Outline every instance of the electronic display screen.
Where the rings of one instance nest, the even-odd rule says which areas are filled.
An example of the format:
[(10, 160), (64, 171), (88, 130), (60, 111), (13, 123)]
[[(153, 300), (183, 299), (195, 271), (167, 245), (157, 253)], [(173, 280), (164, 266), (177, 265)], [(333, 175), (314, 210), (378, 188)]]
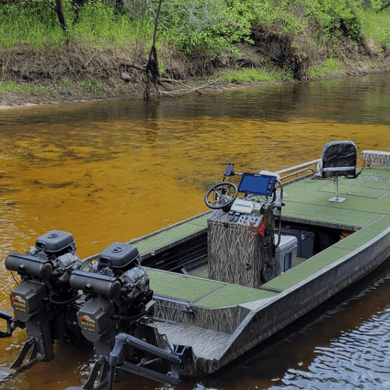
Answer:
[(264, 196), (268, 197), (272, 195), (273, 190), (276, 183), (277, 177), (275, 176), (257, 174), (249, 173), (244, 173), (239, 184), (238, 191), (243, 193)]

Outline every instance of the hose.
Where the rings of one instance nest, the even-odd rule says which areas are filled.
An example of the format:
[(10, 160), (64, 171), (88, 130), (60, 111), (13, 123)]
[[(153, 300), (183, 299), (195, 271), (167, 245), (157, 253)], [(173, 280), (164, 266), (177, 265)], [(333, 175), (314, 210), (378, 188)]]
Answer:
[(115, 368), (116, 367), (112, 365), (111, 367), (110, 365), (110, 368), (108, 380), (108, 390), (112, 390), (114, 377)]
[(54, 304), (55, 305), (59, 306), (66, 305), (70, 304), (74, 302), (82, 296), (80, 295), (78, 295), (66, 301), (56, 301), (50, 298), (50, 302)]

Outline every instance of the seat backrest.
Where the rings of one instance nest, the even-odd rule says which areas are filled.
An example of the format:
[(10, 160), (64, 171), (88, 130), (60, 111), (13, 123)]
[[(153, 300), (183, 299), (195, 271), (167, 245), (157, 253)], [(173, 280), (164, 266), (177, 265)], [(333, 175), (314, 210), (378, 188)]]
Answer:
[(320, 169), (320, 173), (323, 178), (327, 178), (345, 176), (349, 178), (353, 178), (357, 177), (356, 171), (357, 155), (357, 147), (353, 141), (333, 141), (328, 143), (323, 147)]

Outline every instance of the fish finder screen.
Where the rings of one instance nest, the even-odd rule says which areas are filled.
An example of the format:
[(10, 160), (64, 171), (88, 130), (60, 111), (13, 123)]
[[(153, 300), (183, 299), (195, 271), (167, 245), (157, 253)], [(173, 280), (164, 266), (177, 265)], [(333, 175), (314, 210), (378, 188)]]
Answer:
[(272, 195), (273, 190), (276, 183), (276, 177), (274, 176), (265, 175), (248, 173), (244, 173), (239, 184), (238, 191), (243, 193), (264, 196), (268, 197)]

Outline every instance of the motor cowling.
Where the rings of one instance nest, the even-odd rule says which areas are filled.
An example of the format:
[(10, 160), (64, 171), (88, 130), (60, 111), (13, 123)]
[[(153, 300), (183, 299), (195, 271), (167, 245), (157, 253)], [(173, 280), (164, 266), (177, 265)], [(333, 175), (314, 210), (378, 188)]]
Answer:
[(27, 254), (37, 258), (43, 259), (51, 261), (53, 268), (53, 273), (58, 282), (68, 283), (71, 271), (81, 267), (81, 262), (77, 254), (75, 253), (76, 249), (75, 241), (71, 233), (55, 230), (53, 230), (39, 237), (36, 241), (35, 246), (28, 251)]
[(146, 272), (140, 265), (141, 260), (138, 250), (134, 245), (123, 243), (114, 243), (98, 255), (97, 260), (93, 265), (86, 266), (79, 270), (73, 272), (69, 282), (71, 287), (78, 290), (82, 290), (85, 294), (85, 302), (77, 313), (78, 322), (83, 334), (88, 340), (93, 341), (98, 354), (108, 354), (107, 345), (113, 347), (116, 334), (120, 331), (128, 331), (137, 320), (146, 314), (146, 308), (154, 293), (149, 287), (149, 278)]
[[(78, 292), (69, 286), (69, 280), (71, 272), (81, 267), (81, 261), (75, 252), (76, 246), (73, 236), (69, 233), (57, 230), (53, 230), (37, 238), (34, 246), (26, 254), (10, 253), (5, 262), (5, 266), (9, 270), (17, 272), (21, 278), (21, 282), (10, 294), (11, 303), (18, 326), (26, 328), (28, 339), (26, 345), (31, 347), (45, 359), (51, 359), (53, 355), (53, 341), (57, 339), (69, 341), (83, 338), (76, 322), (76, 314), (78, 306), (75, 302), (79, 297)], [(25, 358), (28, 348), (23, 348), (18, 358), (11, 368), (18, 368)]]
[(153, 294), (149, 287), (149, 278), (146, 272), (141, 266), (141, 257), (138, 250), (134, 245), (126, 243), (121, 243), (115, 242), (98, 255), (98, 260), (96, 266), (96, 270), (101, 274), (116, 277), (120, 280), (122, 286), (121, 293), (118, 297), (113, 297), (117, 313), (126, 316), (136, 315), (144, 312), (145, 307), (152, 298)]
[(34, 314), (48, 310), (47, 303), (49, 302), (48, 297), (52, 298), (57, 302), (64, 302), (76, 294), (74, 290), (70, 289), (67, 283), (71, 272), (81, 266), (81, 262), (75, 251), (76, 247), (74, 239), (70, 233), (54, 230), (41, 236), (36, 240), (35, 247), (29, 249), (26, 255), (15, 253), (11, 253), (7, 258), (5, 262), (5, 267), (9, 270), (18, 272), (23, 282), (11, 292), (11, 304), (15, 312), (15, 315), (19, 320), (24, 322), (29, 321)]

